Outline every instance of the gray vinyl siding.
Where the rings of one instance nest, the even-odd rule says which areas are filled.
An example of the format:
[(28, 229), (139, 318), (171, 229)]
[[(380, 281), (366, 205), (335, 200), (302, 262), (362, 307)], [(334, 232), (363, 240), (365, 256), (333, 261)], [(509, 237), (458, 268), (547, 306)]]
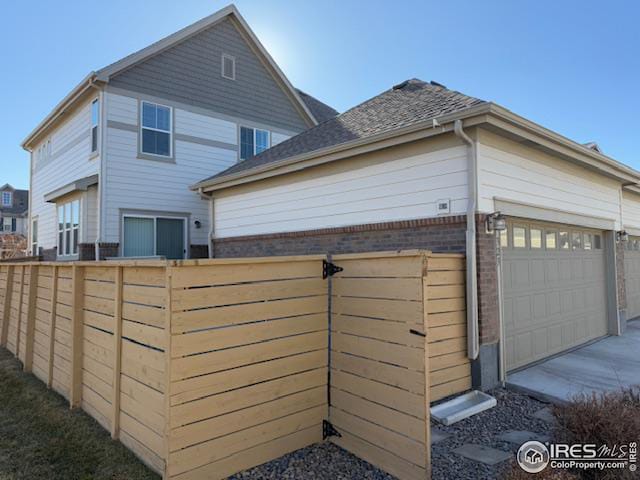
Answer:
[[(216, 112), (272, 125), (296, 132), (304, 130), (307, 126), (289, 98), (248, 45), (230, 19), (225, 19), (200, 33), (134, 67), (124, 71), (110, 80), (112, 86), (209, 109)], [(221, 64), (223, 52), (236, 58), (236, 80), (231, 80), (221, 77)]]

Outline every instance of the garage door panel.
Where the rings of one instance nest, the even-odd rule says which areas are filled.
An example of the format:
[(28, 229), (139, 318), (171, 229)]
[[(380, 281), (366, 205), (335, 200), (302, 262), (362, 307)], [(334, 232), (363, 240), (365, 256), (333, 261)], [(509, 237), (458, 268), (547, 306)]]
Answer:
[(516, 298), (514, 302), (514, 316), (516, 328), (530, 324), (531, 318), (531, 298), (528, 296), (521, 296)]
[[(544, 358), (606, 334), (606, 299), (604, 253), (602, 249), (583, 250), (579, 248), (565, 249), (547, 248), (544, 244), (541, 248), (503, 248), (503, 310), (505, 325), (507, 368), (514, 369)], [(572, 227), (547, 225), (519, 220), (518, 226), (527, 225), (527, 237), (531, 227), (548, 231), (569, 231), (574, 245), (585, 244), (580, 239), (595, 235), (602, 236), (602, 232), (586, 231)]]
[(640, 237), (630, 237), (629, 241), (625, 244), (624, 259), (625, 278), (627, 307), (627, 318), (632, 319), (640, 316)]
[(526, 286), (530, 285), (529, 268), (529, 261), (522, 259), (518, 260), (513, 262), (512, 276), (512, 283), (515, 288)]
[(536, 286), (544, 286), (546, 282), (544, 261), (543, 257), (539, 259), (533, 259), (531, 262), (531, 285), (535, 287)]
[(546, 273), (546, 279), (549, 284), (556, 284), (560, 281), (559, 270), (559, 263), (557, 259), (548, 259), (545, 261)]
[(533, 300), (533, 317), (534, 321), (546, 318), (547, 316), (547, 311), (546, 306), (547, 302), (546, 295), (543, 293), (534, 295)]

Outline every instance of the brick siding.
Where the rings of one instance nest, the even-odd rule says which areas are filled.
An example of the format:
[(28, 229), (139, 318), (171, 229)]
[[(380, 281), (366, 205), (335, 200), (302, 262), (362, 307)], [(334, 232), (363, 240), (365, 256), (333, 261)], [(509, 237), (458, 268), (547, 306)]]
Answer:
[[(214, 256), (218, 258), (284, 255), (359, 253), (363, 252), (408, 249), (426, 249), (436, 252), (465, 252), (466, 236), (466, 215), (361, 225), (305, 231), (218, 239), (214, 240)], [(498, 306), (496, 244), (494, 235), (484, 233), (484, 216), (478, 216), (477, 250), (478, 254), (478, 282), (480, 337), (481, 344), (494, 343), (498, 340)]]
[(497, 247), (495, 234), (487, 234), (485, 228), (485, 215), (478, 215), (476, 219), (477, 223), (476, 232), (477, 272), (479, 329), (480, 344), (487, 344), (496, 343), (499, 339), (499, 309), (497, 259)]

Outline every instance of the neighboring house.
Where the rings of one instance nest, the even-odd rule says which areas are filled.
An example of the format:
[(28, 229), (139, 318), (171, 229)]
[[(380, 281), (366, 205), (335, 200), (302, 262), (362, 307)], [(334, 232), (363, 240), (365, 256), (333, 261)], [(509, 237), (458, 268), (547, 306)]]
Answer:
[(213, 171), (222, 171), (336, 114), (334, 110), (292, 86), (234, 7), (230, 6), (111, 65), (90, 74), (66, 96), (21, 145), (31, 153), (31, 198), (30, 221), (37, 235), (30, 239), (31, 250), (49, 260), (91, 259), (120, 256), (137, 257), (160, 255), (170, 258), (202, 257), (208, 255), (207, 246), (211, 228), (208, 202), (187, 187)]
[(0, 234), (9, 234), (27, 236), (27, 224), (29, 201), (29, 191), (16, 189), (8, 184), (0, 187)]
[[(604, 335), (624, 333), (626, 319), (640, 314), (640, 173), (604, 155), (597, 147), (579, 144), (496, 105), (448, 89), (438, 84), (413, 79), (402, 83), (348, 111), (263, 152), (195, 184), (193, 189), (211, 197), (213, 217), (212, 254), (216, 257), (355, 252), (414, 248), (467, 253), (467, 355), (474, 360), (472, 370), (474, 387), (489, 388), (507, 373)], [(456, 316), (439, 315), (438, 323), (455, 331)]]

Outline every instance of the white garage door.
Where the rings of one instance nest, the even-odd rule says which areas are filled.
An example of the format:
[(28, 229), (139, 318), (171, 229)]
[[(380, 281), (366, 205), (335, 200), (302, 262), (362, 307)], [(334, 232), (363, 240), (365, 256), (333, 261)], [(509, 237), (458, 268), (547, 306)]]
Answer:
[(509, 221), (509, 229), (501, 235), (503, 263), (502, 275), (506, 357), (507, 369), (512, 370), (607, 334), (605, 262), (602, 232), (561, 225), (545, 224), (513, 219)]
[(632, 319), (640, 316), (640, 237), (631, 237), (625, 246), (624, 258), (625, 278), (627, 306), (627, 318)]

